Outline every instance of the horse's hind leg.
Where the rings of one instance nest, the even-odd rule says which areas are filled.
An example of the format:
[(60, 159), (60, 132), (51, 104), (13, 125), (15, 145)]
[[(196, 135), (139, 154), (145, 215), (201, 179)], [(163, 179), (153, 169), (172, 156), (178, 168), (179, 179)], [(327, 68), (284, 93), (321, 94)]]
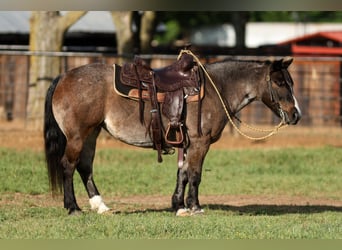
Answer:
[(109, 209), (104, 203), (97, 188), (93, 179), (93, 162), (95, 154), (96, 144), (96, 140), (101, 130), (100, 126), (90, 135), (88, 137), (85, 142), (82, 150), (80, 156), (79, 162), (77, 166), (77, 170), (79, 173), (83, 182), (89, 197), (89, 200), (92, 210), (97, 210), (98, 213), (102, 213), (108, 211)]
[(72, 214), (76, 212), (81, 210), (77, 204), (74, 192), (73, 176), (79, 159), (79, 155), (82, 148), (82, 141), (79, 136), (74, 136), (76, 137), (70, 138), (67, 142), (65, 152), (61, 160), (63, 168), (63, 180), (64, 202), (64, 207), (69, 210), (69, 214)]

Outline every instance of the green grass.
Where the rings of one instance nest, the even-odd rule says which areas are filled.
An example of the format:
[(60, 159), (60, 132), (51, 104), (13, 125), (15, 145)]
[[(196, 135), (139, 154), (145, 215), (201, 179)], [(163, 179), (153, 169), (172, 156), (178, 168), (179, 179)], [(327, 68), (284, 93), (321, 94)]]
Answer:
[(21, 152), (17, 152), (13, 150), (0, 149), (0, 192), (18, 192), (32, 194), (38, 194), (47, 192), (48, 187), (48, 183), (45, 165), (44, 157), (42, 153), (31, 152), (29, 151)]
[[(23, 195), (23, 201), (10, 202), (16, 193), (35, 195), (49, 193), (47, 177), (43, 154), (35, 152), (0, 149), (0, 239), (7, 239), (169, 239), (342, 239), (342, 208), (327, 206), (297, 206), (253, 205), (240, 207), (216, 204), (204, 204), (205, 216), (185, 217), (176, 217), (168, 209), (128, 211), (110, 215), (98, 215), (88, 211), (78, 216), (67, 216), (62, 203), (57, 206), (39, 206), (31, 202), (27, 196)], [(200, 189), (200, 195), (250, 195), (295, 196), (336, 200), (340, 201), (342, 197), (342, 149), (331, 147), (308, 149), (304, 148), (290, 149), (247, 150), (213, 150), (209, 152), (204, 165), (202, 183)], [(99, 150), (95, 159), (94, 175), (96, 183), (104, 197), (122, 196), (145, 195), (172, 195), (176, 178), (176, 156), (164, 156), (162, 165), (156, 162), (156, 152), (147, 150)], [(79, 177), (75, 176), (75, 187), (77, 196), (85, 196), (85, 191)]]
[(1, 215), (1, 238), (22, 239), (57, 239), (103, 239), (107, 238), (116, 239), (237, 239), (323, 239), (342, 238), (341, 215), (334, 212), (325, 212), (317, 214), (285, 214), (276, 216), (241, 214), (219, 211), (208, 211), (205, 216), (191, 217), (176, 217), (170, 212), (155, 212), (124, 214), (116, 214), (108, 216), (100, 216), (93, 213), (88, 213), (75, 217), (69, 217), (65, 215), (65, 211), (59, 208), (26, 208), (24, 209), (3, 209)]
[(240, 194), (275, 194), (296, 195), (312, 197), (326, 197), (336, 199), (342, 199), (340, 181), (339, 181), (342, 171), (342, 149), (330, 147), (325, 148), (311, 149), (298, 148), (300, 149), (247, 150), (235, 151), (216, 151), (209, 154), (204, 168), (203, 183), (209, 182), (209, 185), (204, 184), (202, 189), (205, 193)]

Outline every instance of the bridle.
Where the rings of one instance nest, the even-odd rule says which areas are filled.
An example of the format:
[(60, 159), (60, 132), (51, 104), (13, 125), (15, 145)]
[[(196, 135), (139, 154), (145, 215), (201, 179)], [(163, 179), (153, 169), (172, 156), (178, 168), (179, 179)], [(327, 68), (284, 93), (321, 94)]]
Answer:
[(272, 72), (270, 72), (266, 77), (266, 79), (269, 91), (270, 97), (271, 102), (277, 105), (277, 109), (278, 109), (281, 120), (285, 123), (285, 113), (282, 108), (280, 103), (280, 99), (278, 94), (274, 89), (272, 86), (272, 83), (271, 76), (270, 76)]
[[(270, 71), (266, 77), (266, 79), (269, 91), (270, 97), (271, 102), (277, 105), (278, 111), (279, 111), (279, 115), (281, 119), (285, 124), (286, 121), (286, 114), (283, 110), (280, 103), (280, 99), (278, 94), (274, 89), (272, 86), (272, 83), (271, 74), (277, 71)], [(285, 83), (291, 90), (291, 92), (293, 92), (292, 85), (291, 87), (290, 82), (292, 82), (291, 76), (289, 74), (284, 68), (281, 68), (280, 70), (284, 79), (285, 79)]]

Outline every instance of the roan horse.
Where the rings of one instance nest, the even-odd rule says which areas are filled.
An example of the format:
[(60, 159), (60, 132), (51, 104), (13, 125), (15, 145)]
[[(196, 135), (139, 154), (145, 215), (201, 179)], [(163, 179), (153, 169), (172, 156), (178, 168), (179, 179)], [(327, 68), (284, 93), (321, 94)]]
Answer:
[[(73, 184), (73, 176), (76, 169), (79, 173), (87, 191), (91, 208), (101, 214), (109, 210), (103, 201), (93, 179), (93, 163), (96, 145), (96, 140), (102, 128), (109, 132), (113, 137), (128, 144), (140, 147), (152, 148), (152, 141), (146, 132), (145, 125), (139, 122), (139, 109), (136, 101), (118, 95), (113, 88), (113, 78), (114, 70), (112, 66), (99, 63), (93, 63), (73, 69), (57, 77), (47, 91), (45, 107), (44, 128), (45, 151), (50, 183), (53, 192), (59, 191), (64, 193), (64, 206), (70, 214), (81, 211), (76, 201)], [(179, 214), (183, 213), (194, 214), (202, 212), (198, 197), (202, 171), (203, 162), (211, 144), (219, 139), (224, 128), (228, 121), (227, 116), (218, 97), (219, 92), (228, 112), (233, 116), (251, 102), (258, 100), (262, 102), (287, 124), (295, 124), (301, 119), (301, 112), (293, 92), (293, 81), (287, 69), (294, 59), (286, 57), (282, 59), (269, 61), (233, 60), (229, 59), (204, 65), (205, 69), (215, 85), (217, 90), (210, 84), (207, 76), (203, 77), (205, 92), (202, 100), (200, 125), (201, 133), (198, 133), (198, 104), (189, 102), (186, 106), (186, 116), (184, 124), (189, 142), (185, 151), (183, 167), (178, 168), (176, 186), (172, 199), (172, 207)], [(149, 123), (151, 106), (146, 101), (144, 111), (145, 124)], [(185, 186), (188, 185), (188, 193), (185, 199)]]

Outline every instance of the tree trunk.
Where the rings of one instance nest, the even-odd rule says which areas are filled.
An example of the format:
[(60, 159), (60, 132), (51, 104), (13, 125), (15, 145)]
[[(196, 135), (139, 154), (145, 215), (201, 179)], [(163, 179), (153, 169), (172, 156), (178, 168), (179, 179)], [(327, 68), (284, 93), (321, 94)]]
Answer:
[(249, 13), (246, 11), (239, 11), (237, 12), (235, 11), (230, 13), (232, 13), (232, 23), (234, 27), (236, 34), (236, 48), (239, 49), (243, 49), (247, 46), (245, 46), (246, 32), (246, 24), (249, 18)]
[(113, 20), (116, 32), (117, 48), (117, 53), (121, 56), (123, 56), (123, 58), (119, 58), (118, 63), (121, 64), (134, 54), (134, 33), (132, 29), (133, 17), (133, 12), (131, 11), (113, 11), (111, 12), (112, 16), (112, 20)]
[(38, 53), (30, 57), (30, 63), (29, 92), (27, 110), (27, 124), (29, 128), (36, 129), (42, 129), (43, 125), (44, 106), (45, 97), (47, 89), (55, 77), (61, 73), (61, 58), (56, 56), (44, 55), (43, 52), (58, 52), (62, 50), (64, 35), (68, 28), (83, 16), (86, 12), (82, 11), (74, 12), (69, 12), (62, 16), (58, 11), (33, 11), (30, 20), (30, 36), (29, 47), (31, 52)]
[(156, 26), (156, 13), (153, 11), (145, 11), (142, 16), (141, 19), (140, 38), (140, 46), (141, 50), (140, 52), (144, 54), (148, 54), (152, 52), (151, 44)]

